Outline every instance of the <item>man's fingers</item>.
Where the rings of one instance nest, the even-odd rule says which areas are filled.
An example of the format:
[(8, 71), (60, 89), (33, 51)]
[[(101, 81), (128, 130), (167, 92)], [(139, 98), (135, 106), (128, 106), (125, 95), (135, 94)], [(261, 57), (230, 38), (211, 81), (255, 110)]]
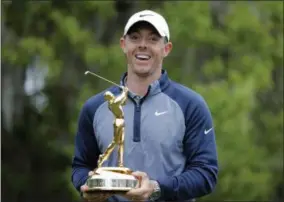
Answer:
[(87, 174), (90, 176), (94, 175), (94, 173), (95, 172), (91, 171)]
[(137, 197), (141, 196), (145, 194), (145, 189), (137, 188), (139, 189), (132, 189), (126, 193), (127, 196), (131, 196), (132, 197), (136, 196)]
[(131, 174), (134, 176), (137, 180), (138, 178), (139, 183), (138, 184), (140, 188), (141, 186), (142, 188), (143, 184), (145, 184), (145, 181), (149, 180), (148, 175), (144, 172), (138, 171), (136, 171)]
[(88, 191), (88, 186), (87, 185), (83, 185), (82, 187), (81, 185), (81, 191), (83, 192)]
[(141, 180), (138, 179), (138, 183), (136, 185), (134, 189), (136, 189), (140, 187), (141, 187)]
[(144, 178), (148, 178), (148, 175), (144, 172), (138, 171), (134, 171), (136, 172), (132, 172), (132, 175), (139, 178), (139, 177)]
[(130, 190), (130, 191), (126, 193), (125, 197), (130, 200), (134, 202), (137, 201), (143, 201), (148, 199), (148, 194), (146, 190), (144, 189), (138, 188), (140, 189), (136, 189)]
[(128, 196), (128, 198), (133, 198), (137, 200), (144, 200), (148, 199), (149, 195), (150, 195), (150, 191), (151, 191), (149, 187), (150, 183), (148, 175), (144, 172), (138, 171), (136, 171), (131, 174), (136, 177), (139, 181), (140, 186), (137, 187), (137, 186), (133, 189), (132, 189), (126, 193), (126, 196)]

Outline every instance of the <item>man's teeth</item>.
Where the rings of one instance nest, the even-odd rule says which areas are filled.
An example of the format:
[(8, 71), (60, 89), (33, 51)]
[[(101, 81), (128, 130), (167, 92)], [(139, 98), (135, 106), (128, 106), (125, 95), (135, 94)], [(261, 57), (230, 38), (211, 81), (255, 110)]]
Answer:
[(137, 54), (136, 57), (137, 59), (148, 60), (150, 59), (150, 56), (148, 55)]

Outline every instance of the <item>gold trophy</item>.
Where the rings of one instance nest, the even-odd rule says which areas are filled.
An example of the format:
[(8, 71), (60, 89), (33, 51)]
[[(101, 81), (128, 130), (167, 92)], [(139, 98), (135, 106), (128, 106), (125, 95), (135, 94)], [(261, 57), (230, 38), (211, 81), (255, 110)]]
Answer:
[[(109, 145), (105, 152), (99, 156), (98, 164), (98, 168), (94, 169), (94, 175), (90, 176), (87, 181), (86, 184), (91, 192), (106, 193), (120, 194), (124, 195), (128, 191), (133, 188), (140, 182), (131, 174), (132, 170), (124, 166), (123, 162), (125, 126), (124, 114), (122, 106), (126, 105), (127, 98), (128, 88), (114, 83), (94, 73), (88, 71), (84, 74), (91, 74), (111, 83), (120, 87), (122, 90), (121, 94), (115, 97), (110, 91), (105, 92), (104, 97), (108, 102), (108, 107), (115, 117), (113, 122), (114, 132), (114, 136), (112, 141)], [(111, 153), (112, 153), (116, 146), (118, 146), (118, 167), (102, 167), (103, 163), (108, 159)]]

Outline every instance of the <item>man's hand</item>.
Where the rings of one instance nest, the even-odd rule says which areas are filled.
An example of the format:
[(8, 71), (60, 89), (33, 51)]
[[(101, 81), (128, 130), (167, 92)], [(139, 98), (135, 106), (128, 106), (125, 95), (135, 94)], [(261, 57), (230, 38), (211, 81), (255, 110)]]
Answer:
[[(83, 197), (86, 201), (91, 202), (102, 202), (104, 201), (112, 195), (110, 194), (103, 194), (95, 192), (89, 191), (89, 187), (85, 184), (86, 185), (81, 186), (81, 192), (83, 193)], [(93, 173), (95, 172), (91, 171), (89, 172), (89, 176), (91, 176), (95, 174)]]
[(140, 185), (135, 188), (131, 190), (126, 193), (127, 198), (129, 198), (134, 201), (148, 200), (151, 195), (154, 191), (154, 186), (151, 182), (147, 174), (143, 172), (137, 171), (132, 173), (139, 181), (140, 179)]

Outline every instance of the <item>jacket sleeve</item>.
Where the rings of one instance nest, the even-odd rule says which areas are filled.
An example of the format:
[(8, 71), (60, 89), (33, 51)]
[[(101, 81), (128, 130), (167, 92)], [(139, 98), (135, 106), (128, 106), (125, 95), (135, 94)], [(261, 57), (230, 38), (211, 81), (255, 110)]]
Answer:
[(216, 145), (212, 117), (205, 101), (203, 99), (199, 103), (193, 106), (188, 104), (185, 111), (185, 123), (186, 127), (184, 139), (184, 154), (186, 157), (186, 164), (184, 172), (181, 175), (158, 180), (161, 188), (161, 195), (164, 200), (173, 200), (177, 201), (182, 200), (188, 200), (204, 196), (212, 192), (217, 182), (218, 167)]
[(79, 116), (77, 133), (75, 139), (75, 152), (72, 163), (72, 182), (75, 188), (79, 191), (81, 186), (85, 183), (88, 177), (88, 172), (95, 169), (97, 166), (97, 162), (99, 154), (99, 150), (97, 144), (94, 132), (93, 125), (94, 112), (90, 111), (91, 107), (89, 107), (90, 103), (88, 101), (83, 107), (81, 111)]

